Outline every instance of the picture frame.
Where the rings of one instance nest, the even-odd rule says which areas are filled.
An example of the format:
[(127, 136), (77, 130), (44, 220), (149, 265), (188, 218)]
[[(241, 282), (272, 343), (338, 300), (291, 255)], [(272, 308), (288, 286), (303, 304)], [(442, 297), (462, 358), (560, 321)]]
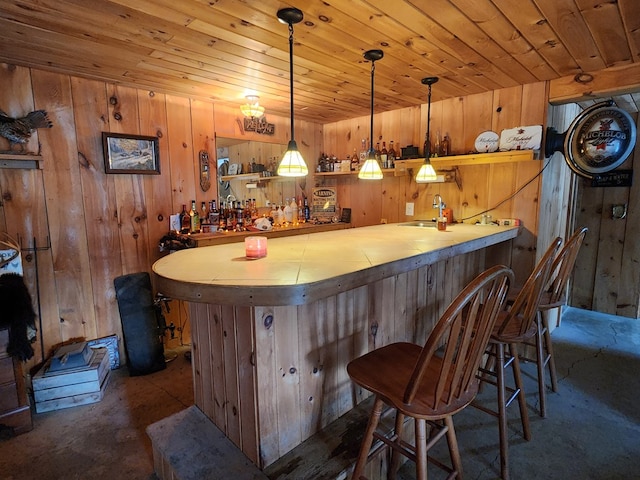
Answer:
[(160, 175), (159, 150), (159, 142), (158, 137), (105, 132), (102, 132), (103, 149), (105, 168), (105, 173), (110, 174), (147, 174)]

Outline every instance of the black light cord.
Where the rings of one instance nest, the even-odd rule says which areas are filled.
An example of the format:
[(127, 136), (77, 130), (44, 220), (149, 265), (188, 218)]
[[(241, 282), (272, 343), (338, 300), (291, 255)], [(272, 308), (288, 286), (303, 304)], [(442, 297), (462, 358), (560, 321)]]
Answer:
[(512, 199), (541, 175), (548, 166), (553, 156), (549, 157), (544, 166), (539, 172), (510, 195), (492, 207), (468, 217), (462, 218), (460, 221), (460, 223), (491, 211), (497, 208)]
[(375, 60), (372, 60), (371, 69), (371, 106), (370, 113), (371, 111), (370, 120), (370, 147), (368, 151), (368, 158), (373, 158), (375, 157), (373, 145), (373, 125), (374, 119), (373, 121), (374, 113), (374, 80), (375, 64)]
[(294, 38), (293, 36), (294, 32), (292, 23), (288, 23), (289, 31), (289, 48), (290, 82), (290, 102), (291, 108), (290, 115), (291, 131), (291, 135), (290, 140), (294, 142), (294, 108), (293, 79), (293, 46)]

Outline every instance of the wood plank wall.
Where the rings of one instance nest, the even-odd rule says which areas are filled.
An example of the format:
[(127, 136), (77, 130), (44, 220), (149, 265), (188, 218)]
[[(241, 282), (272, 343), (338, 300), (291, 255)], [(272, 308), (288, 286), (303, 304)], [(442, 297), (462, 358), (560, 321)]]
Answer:
[[(198, 152), (204, 148), (215, 161), (215, 135), (258, 140), (263, 136), (243, 130), (239, 111), (205, 102), (5, 64), (0, 64), (0, 107), (12, 116), (21, 116), (35, 109), (46, 109), (54, 127), (35, 132), (28, 147), (36, 151), (41, 144), (42, 169), (0, 169), (0, 190), (2, 197), (0, 212), (0, 230), (20, 239), (23, 250), (38, 247), (37, 251), (23, 251), (24, 275), (33, 296), (39, 299), (40, 327), (44, 343), (36, 347), (37, 356), (30, 362), (31, 366), (42, 360), (54, 345), (77, 338), (90, 339), (115, 334), (122, 338), (120, 320), (112, 280), (119, 275), (150, 270), (153, 262), (161, 256), (157, 242), (169, 229), (169, 215), (180, 212), (182, 204), (210, 200), (211, 192), (203, 192), (199, 185)], [(108, 175), (104, 173), (101, 131), (159, 136), (161, 175)], [(320, 150), (321, 125), (295, 121), (299, 148), (310, 159)], [(168, 347), (190, 341), (186, 306), (174, 305), (167, 320), (182, 329)], [(270, 117), (270, 122), (276, 124), (276, 141), (286, 144), (290, 131), (289, 118)], [(0, 137), (0, 150), (8, 150), (8, 142)]]
[[(589, 230), (577, 259), (571, 298), (571, 304), (577, 307), (632, 318), (640, 318), (640, 270), (638, 266), (640, 259), (640, 244), (638, 240), (640, 233), (640, 226), (636, 216), (640, 206), (640, 187), (635, 178), (631, 187), (592, 187), (589, 179), (579, 178), (577, 182), (576, 205), (576, 226), (587, 226)], [(640, 170), (640, 152), (636, 148), (619, 169)], [(617, 205), (627, 205), (627, 216), (622, 219), (613, 219), (612, 214), (612, 206)], [(638, 117), (635, 113), (634, 119), (638, 124)]]

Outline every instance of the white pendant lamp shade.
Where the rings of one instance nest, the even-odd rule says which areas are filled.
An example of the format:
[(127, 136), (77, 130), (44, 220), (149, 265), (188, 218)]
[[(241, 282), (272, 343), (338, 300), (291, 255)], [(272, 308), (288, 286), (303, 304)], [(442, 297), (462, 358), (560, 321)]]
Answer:
[(306, 176), (308, 173), (308, 168), (302, 156), (298, 150), (296, 142), (292, 139), (288, 144), (287, 150), (284, 155), (278, 167), (277, 172), (277, 176), (294, 177)]
[(277, 15), (279, 21), (288, 25), (289, 31), (290, 98), (290, 114), (291, 134), (287, 149), (278, 167), (277, 172), (278, 176), (299, 177), (308, 175), (308, 168), (302, 156), (298, 150), (294, 135), (294, 106), (293, 83), (293, 24), (298, 23), (303, 20), (303, 13), (299, 9), (291, 7), (278, 10)]
[(426, 183), (433, 182), (437, 180), (437, 175), (434, 168), (427, 159), (424, 164), (420, 168), (415, 179), (416, 183)]
[(359, 179), (372, 180), (379, 180), (383, 179), (383, 175), (382, 171), (378, 162), (375, 158), (367, 158), (365, 162), (359, 171), (358, 176)]
[(363, 56), (366, 60), (371, 61), (371, 103), (370, 126), (370, 146), (367, 157), (358, 174), (358, 179), (369, 180), (379, 180), (383, 179), (383, 174), (378, 161), (376, 160), (373, 148), (373, 128), (374, 106), (374, 84), (375, 62), (384, 57), (384, 52), (381, 50), (370, 50), (365, 52)]

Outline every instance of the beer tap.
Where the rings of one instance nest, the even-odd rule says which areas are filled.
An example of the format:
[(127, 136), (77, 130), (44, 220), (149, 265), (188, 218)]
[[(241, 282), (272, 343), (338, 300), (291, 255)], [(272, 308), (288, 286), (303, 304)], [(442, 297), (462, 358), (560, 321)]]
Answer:
[(443, 214), (443, 208), (447, 208), (440, 194), (435, 194), (433, 198), (433, 208), (437, 208), (438, 210), (438, 218), (442, 218)]

